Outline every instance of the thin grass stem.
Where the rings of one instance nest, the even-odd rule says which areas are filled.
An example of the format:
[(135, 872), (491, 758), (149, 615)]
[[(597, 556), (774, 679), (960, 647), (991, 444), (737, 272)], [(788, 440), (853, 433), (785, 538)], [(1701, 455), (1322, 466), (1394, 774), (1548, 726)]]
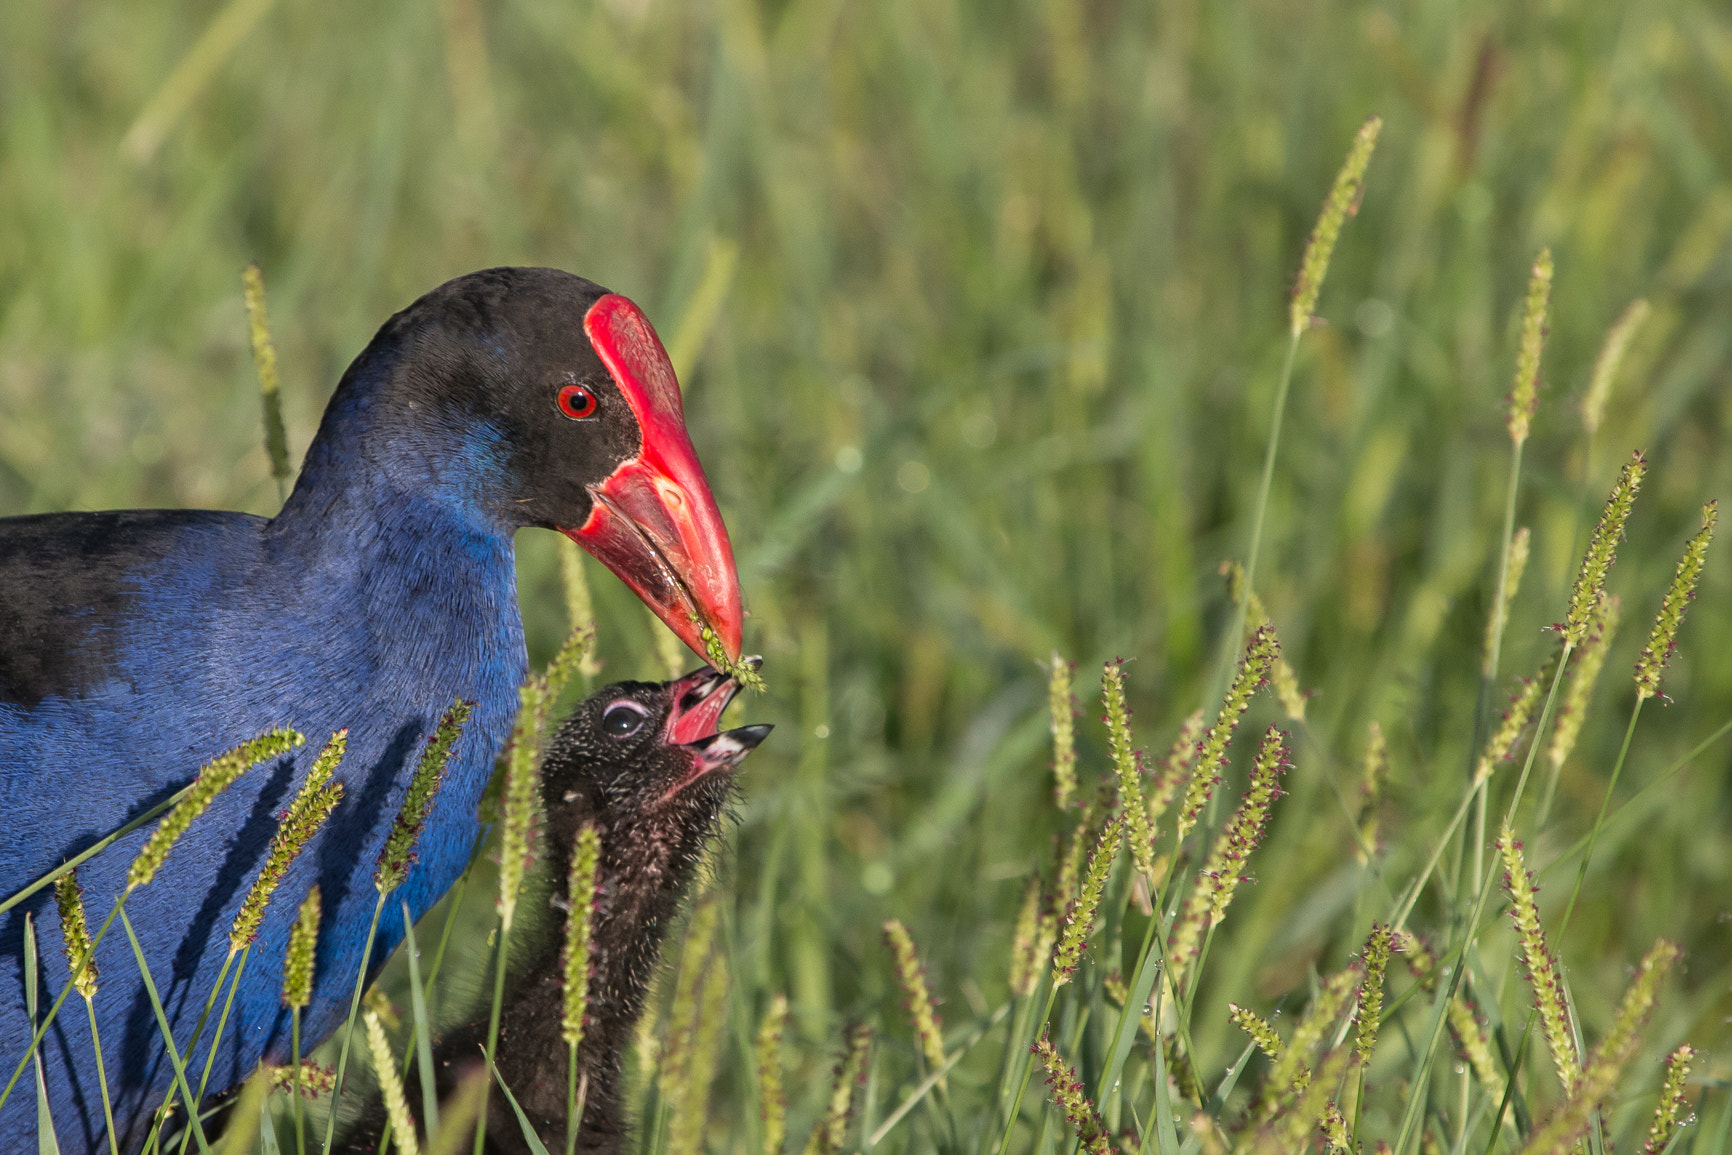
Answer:
[(351, 1048), (361, 999), (366, 983), (367, 971), (386, 895), (382, 892), (376, 901), (364, 947), (348, 1014), (334, 1082), (322, 1150), (328, 1153), (331, 1149), (346, 1072), (347, 1061)]
[(95, 1013), (92, 999), (85, 999), (93, 1043), (94, 1055), (101, 1092), (108, 1139), (111, 1155), (119, 1155), (109, 1087), (106, 1078), (104, 1061)]
[[(502, 916), (499, 923), (494, 982), (485, 1055), (486, 1062), (491, 1070), (495, 1062), (503, 996), (504, 982), (507, 964), (511, 921), (508, 914)], [(473, 1150), (474, 1155), (484, 1155), (487, 1117), (487, 1097), (484, 1092), (481, 1111), (477, 1125)]]
[(1556, 935), (1559, 942), (1567, 929), (1588, 870), (1593, 851), (1606, 820), (1609, 806), (1627, 757), (1640, 713), (1646, 698), (1637, 695), (1610, 778), (1593, 826), (1588, 836), (1571, 893), (1564, 912), (1559, 921)]
[(172, 1032), (141, 945), (126, 913), (122, 906), (118, 912), (131, 946), (175, 1074), (176, 1080), (188, 1102), (189, 1127), (200, 1151), (208, 1155), (210, 1148), (199, 1120), (196, 1098), (192, 1094), (186, 1078), (183, 1060), (174, 1041)]

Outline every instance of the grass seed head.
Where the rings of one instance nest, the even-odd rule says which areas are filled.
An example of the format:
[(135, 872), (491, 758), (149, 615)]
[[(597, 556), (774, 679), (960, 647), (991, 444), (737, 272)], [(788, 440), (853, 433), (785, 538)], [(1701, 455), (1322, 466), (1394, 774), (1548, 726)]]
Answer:
[(1261, 1016), (1230, 1002), (1228, 1006), (1230, 1020), (1252, 1038), (1259, 1050), (1272, 1061), (1279, 1060), (1286, 1049), (1285, 1045), (1271, 1024)]
[(771, 1001), (758, 1030), (754, 1052), (758, 1091), (763, 1155), (782, 1155), (785, 1136), (787, 1103), (784, 1089), (780, 1050), (788, 1015), (788, 1003), (785, 995), (777, 994)]
[(1111, 759), (1116, 773), (1126, 826), (1126, 835), (1136, 867), (1145, 877), (1155, 877), (1153, 833), (1142, 791), (1141, 760), (1134, 748), (1129, 723), (1130, 711), (1125, 699), (1123, 664), (1121, 659), (1107, 662), (1103, 670), (1102, 688)]
[(596, 653), (596, 627), (592, 596), (584, 567), (582, 551), (571, 538), (560, 535), (558, 539), (561, 579), (565, 597), (570, 635), (580, 654), (576, 669), (585, 678), (592, 678), (601, 672), (601, 663)]
[(1532, 987), (1542, 1030), (1566, 1095), (1573, 1095), (1581, 1076), (1580, 1060), (1571, 1030), (1568, 1005), (1556, 962), (1549, 950), (1537, 910), (1537, 887), (1523, 860), (1522, 847), (1507, 824), (1501, 828), (1496, 844), (1504, 866), (1504, 885), (1512, 901), (1511, 916), (1517, 935), (1518, 947)]
[(1040, 876), (1034, 872), (1025, 886), (1013, 931), (1008, 986), (1015, 997), (1023, 997), (1030, 993), (1039, 980), (1042, 964), (1048, 956), (1050, 945), (1043, 951), (1040, 946), (1043, 908)]
[(1663, 600), (1648, 641), (1636, 665), (1635, 671), (1636, 693), (1640, 700), (1658, 695), (1662, 674), (1676, 645), (1676, 637), (1688, 605), (1694, 596), (1717, 519), (1717, 502), (1710, 501), (1702, 510), (1702, 527), (1688, 543)]
[(805, 1148), (805, 1155), (836, 1155), (845, 1148), (858, 1090), (866, 1076), (866, 1063), (874, 1036), (872, 1026), (862, 1023), (850, 1027), (847, 1033), (846, 1050), (836, 1066), (825, 1112), (813, 1131)]
[(1393, 942), (1390, 930), (1386, 925), (1374, 924), (1364, 947), (1365, 977), (1362, 984), (1356, 1019), (1354, 1049), (1356, 1061), (1362, 1066), (1368, 1065), (1381, 1024), (1385, 976)]
[(251, 943), (256, 936), (268, 903), (290, 868), (341, 800), (344, 791), (342, 783), (333, 780), (334, 771), (345, 753), (347, 730), (335, 732), (315, 761), (299, 791), (281, 821), (267, 851), (266, 858), (231, 926), (230, 951), (237, 952)]
[(1067, 809), (1074, 797), (1076, 789), (1075, 704), (1072, 688), (1072, 665), (1054, 650), (1049, 663), (1049, 722), (1053, 746), (1054, 801), (1059, 810)]
[[(902, 988), (920, 1049), (932, 1071), (937, 1071), (943, 1067), (946, 1058), (940, 1017), (934, 1007), (923, 968), (910, 935), (900, 920), (892, 918), (883, 927), (886, 942), (895, 960), (898, 982)], [(942, 1077), (938, 1086), (945, 1086)]]
[(1176, 738), (1167, 753), (1154, 770), (1145, 796), (1151, 828), (1157, 823), (1169, 807), (1178, 790), (1189, 777), (1198, 754), (1204, 730), (1204, 712), (1199, 708), (1185, 719)]
[(284, 1004), (292, 1008), (305, 1008), (310, 1002), (316, 949), (321, 912), (321, 894), (318, 885), (313, 885), (300, 906), (296, 922), (291, 929), (285, 959), (282, 997)]
[(1267, 680), (1274, 661), (1279, 655), (1280, 647), (1272, 626), (1264, 624), (1253, 633), (1216, 720), (1205, 736), (1180, 810), (1175, 844), (1182, 843), (1197, 822), (1219, 778), (1233, 730), (1248, 707), (1252, 693)]
[(1362, 864), (1368, 864), (1378, 850), (1379, 816), (1383, 785), (1388, 771), (1387, 743), (1380, 726), (1374, 719), (1368, 725), (1367, 745), (1362, 765), (1359, 793), (1360, 802), (1356, 825), (1358, 829), (1357, 857)]
[(277, 481), (280, 498), (283, 486), (292, 476), (281, 406), (277, 358), (269, 327), (262, 271), (256, 263), (250, 263), (243, 273), (243, 289), (248, 317), (251, 349), (261, 391), (266, 449), (272, 476)]
[(1108, 822), (1092, 852), (1077, 897), (1068, 908), (1054, 957), (1055, 984), (1062, 985), (1070, 981), (1078, 965), (1090, 934), (1112, 864), (1117, 855), (1124, 830), (1123, 815), (1116, 815)]
[(1356, 213), (1363, 192), (1364, 176), (1382, 124), (1381, 117), (1371, 116), (1361, 125), (1344, 163), (1337, 175), (1305, 247), (1290, 309), (1290, 325), (1293, 336), (1298, 337), (1310, 324), (1335, 245), (1347, 217)]
[(247, 770), (260, 763), (274, 759), (304, 744), (304, 736), (290, 729), (275, 729), (217, 756), (200, 769), (189, 792), (168, 813), (137, 854), (129, 868), (127, 890), (132, 890), (148, 884), (162, 867), (177, 841), (212, 802)]
[(1594, 1050), (1573, 1094), (1555, 1109), (1551, 1117), (1533, 1133), (1522, 1155), (1565, 1155), (1587, 1131), (1594, 1118), (1610, 1098), (1640, 1042), (1640, 1030), (1657, 1000), (1659, 983), (1679, 956), (1678, 947), (1662, 938), (1644, 957), (1620, 1004), (1612, 1026)]
[(1572, 590), (1566, 620), (1558, 627), (1564, 634), (1566, 644), (1572, 647), (1580, 645), (1592, 623), (1594, 613), (1604, 593), (1606, 578), (1615, 561), (1617, 548), (1623, 536), (1624, 527), (1645, 475), (1646, 461), (1638, 450), (1622, 469), (1595, 528)]
[(541, 750), (547, 718), (556, 695), (547, 676), (532, 676), (521, 689), (520, 708), (506, 757), (506, 767), (502, 801), (498, 908), (503, 926), (510, 928), (524, 877), (532, 861), (534, 832), (540, 813), (540, 772)]
[(1616, 595), (1609, 594), (1604, 597), (1570, 673), (1570, 679), (1558, 710), (1547, 752), (1548, 760), (1554, 771), (1562, 766), (1572, 752), (1580, 733), (1597, 679), (1602, 669), (1621, 616), (1621, 602)]
[(1630, 343), (1651, 312), (1649, 304), (1645, 299), (1637, 299), (1630, 304), (1608, 332), (1596, 359), (1589, 386), (1584, 395), (1581, 404), (1583, 426), (1590, 437), (1594, 436), (1600, 426), (1615, 377)]
[(1687, 1109), (1684, 1091), (1692, 1060), (1697, 1052), (1690, 1045), (1680, 1045), (1666, 1060), (1664, 1078), (1654, 1116), (1644, 1148), (1644, 1155), (1661, 1155), (1679, 1129), (1688, 1122)]
[(403, 882), (414, 859), (415, 848), (435, 797), (442, 784), (452, 751), (471, 713), (474, 704), (457, 698), (442, 716), (424, 750), (377, 863), (373, 884), (381, 895), (388, 895)]
[(392, 1138), (402, 1155), (420, 1155), (414, 1121), (410, 1113), (396, 1065), (396, 1060), (379, 1016), (371, 1010), (364, 1013), (365, 1028), (381, 1095), (384, 1102), (393, 1133)]
[(1528, 438), (1532, 418), (1537, 408), (1541, 356), (1547, 329), (1547, 313), (1553, 277), (1553, 263), (1549, 248), (1541, 250), (1532, 268), (1524, 307), (1514, 380), (1508, 402), (1506, 425), (1513, 442), (1519, 446)]
[(93, 952), (81, 891), (74, 868), (55, 880), (55, 894), (63, 941), (63, 948), (74, 986), (85, 1000), (90, 1001), (96, 993), (99, 974)]
[(1530, 527), (1522, 526), (1512, 535), (1509, 545), (1507, 566), (1504, 570), (1503, 597), (1494, 605), (1492, 614), (1488, 618), (1482, 652), (1482, 676), (1488, 679), (1496, 677), (1495, 656), (1501, 651), (1501, 642), (1513, 603), (1517, 595), (1528, 562), (1531, 546)]
[(1487, 742), (1477, 765), (1475, 781), (1479, 783), (1488, 779), (1499, 764), (1512, 758), (1530, 723), (1543, 695), (1553, 681), (1558, 655), (1554, 655), (1532, 678), (1519, 680), (1511, 696), (1509, 705)]
[(563, 998), (562, 1037), (569, 1046), (575, 1047), (582, 1041), (589, 996), (593, 919), (601, 854), (600, 833), (594, 823), (586, 822), (577, 833), (568, 878), (566, 930), (562, 953)]
[(1082, 1149), (1092, 1155), (1109, 1155), (1112, 1149), (1110, 1135), (1093, 1102), (1088, 1098), (1084, 1085), (1074, 1068), (1061, 1057), (1045, 1031), (1030, 1048), (1041, 1063), (1052, 1100), (1060, 1108), (1076, 1135)]

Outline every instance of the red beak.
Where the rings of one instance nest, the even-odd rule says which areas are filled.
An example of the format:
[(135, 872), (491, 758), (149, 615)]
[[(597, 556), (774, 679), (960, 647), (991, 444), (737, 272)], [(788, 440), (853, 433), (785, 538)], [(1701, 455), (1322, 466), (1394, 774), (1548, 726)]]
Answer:
[(742, 621), (741, 597), (729, 538), (685, 426), (678, 384), (670, 361), (656, 333), (638, 308), (625, 297), (609, 293), (598, 300), (585, 315), (585, 333), (630, 405), (643, 434), (641, 450), (591, 489), (593, 509), (582, 526), (560, 529), (625, 582), (694, 652), (708, 660), (702, 634), (704, 625), (711, 627), (730, 660), (741, 653)]

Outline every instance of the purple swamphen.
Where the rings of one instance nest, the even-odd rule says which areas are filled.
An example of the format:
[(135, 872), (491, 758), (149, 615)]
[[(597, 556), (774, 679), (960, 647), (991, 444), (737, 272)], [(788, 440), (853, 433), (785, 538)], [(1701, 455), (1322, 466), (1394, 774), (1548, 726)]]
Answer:
[[(326, 909), (304, 1034), (309, 1046), (343, 1021), (376, 897), (372, 872), (426, 737), (454, 698), (474, 702), (399, 896), (421, 915), (461, 874), (477, 837), (476, 804), (512, 722), (527, 664), (515, 587), (513, 533), (526, 525), (561, 530), (611, 569), (699, 654), (707, 631), (737, 659), (743, 620), (730, 543), (686, 430), (673, 367), (649, 323), (629, 300), (557, 269), (499, 268), (458, 277), (391, 318), (348, 369), (331, 399), (291, 496), (275, 519), (207, 510), (64, 513), (0, 519), (0, 806), (9, 830), (0, 844), (0, 898), (14, 893), (185, 785), (206, 760), (276, 726), (305, 733), (307, 746), (249, 771), (188, 831), (153, 882), (126, 902), (179, 1045), (184, 1047), (228, 950), (228, 929), (282, 812), (329, 734), (348, 728), (343, 801), (285, 880), (258, 933), (215, 1063), (210, 1092), (233, 1086), (261, 1060), (286, 1060), (289, 1019), (279, 1000), (283, 950), (299, 898), (316, 881)], [(102, 980), (95, 1002), (121, 1150), (137, 1147), (173, 1075), (131, 948), (117, 925), (97, 953)], [(63, 1152), (109, 1149), (87, 1018), (81, 1011), (61, 1014), (42, 1042), (48, 1095)], [(9, 1076), (31, 1038), (23, 987), (24, 915), (34, 913), (43, 959), (43, 999), (53, 999), (69, 978), (51, 892), (44, 888), (0, 915), (0, 1079)], [(86, 862), (79, 874), (93, 920), (106, 915), (148, 826)], [(0, 1110), (0, 1153), (36, 1151), (36, 1095), (27, 1074)], [(371, 958), (376, 969), (401, 936), (401, 919), (386, 914)], [(203, 1069), (203, 1041), (188, 1070)]]

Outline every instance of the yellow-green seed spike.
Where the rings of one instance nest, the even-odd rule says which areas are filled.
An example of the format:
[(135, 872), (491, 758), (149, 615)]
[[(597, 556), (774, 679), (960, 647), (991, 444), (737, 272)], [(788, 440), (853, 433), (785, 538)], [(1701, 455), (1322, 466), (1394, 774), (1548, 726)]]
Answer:
[(1049, 664), (1049, 722), (1053, 747), (1054, 802), (1060, 810), (1066, 809), (1074, 798), (1076, 787), (1075, 708), (1072, 687), (1072, 665), (1054, 650)]
[(1111, 758), (1116, 773), (1128, 840), (1135, 867), (1146, 877), (1153, 878), (1155, 874), (1153, 835), (1143, 794), (1140, 759), (1133, 746), (1129, 722), (1130, 712), (1126, 701), (1122, 659), (1106, 663), (1103, 670), (1102, 687)]
[(1717, 502), (1710, 502), (1702, 509), (1702, 528), (1688, 543), (1655, 620), (1648, 642), (1635, 666), (1636, 697), (1644, 699), (1658, 695), (1662, 674), (1676, 645), (1676, 637), (1689, 602), (1693, 599), (1717, 519)]
[(567, 890), (567, 925), (562, 957), (563, 992), (562, 1037), (569, 1046), (576, 1047), (582, 1042), (589, 997), (593, 918), (601, 850), (600, 832), (593, 823), (585, 823), (579, 830), (573, 850)]
[(244, 294), (248, 316), (252, 354), (260, 385), (266, 446), (272, 476), (276, 480), (280, 499), (291, 475), (284, 422), (282, 416), (276, 355), (267, 317), (262, 272), (257, 263), (250, 263), (243, 274)]
[(299, 909), (297, 919), (291, 930), (285, 959), (282, 997), (284, 1004), (292, 1008), (305, 1008), (310, 1002), (315, 956), (321, 912), (321, 896), (319, 887), (315, 885), (308, 892)]
[(783, 1083), (781, 1056), (781, 1043), (788, 1015), (788, 1003), (785, 995), (777, 994), (766, 1011), (756, 1036), (755, 1057), (762, 1142), (762, 1155), (783, 1155), (783, 1145), (785, 1140), (787, 1103)]
[(1519, 681), (1511, 697), (1509, 706), (1489, 738), (1477, 765), (1475, 782), (1482, 782), (1488, 779), (1500, 763), (1512, 757), (1546, 691), (1552, 683), (1558, 655), (1554, 655), (1533, 677)]
[(1078, 896), (1068, 909), (1054, 958), (1055, 985), (1062, 985), (1070, 980), (1078, 965), (1090, 934), (1112, 864), (1118, 853), (1124, 829), (1123, 815), (1117, 815), (1108, 822), (1090, 856)]
[(365, 1027), (382, 1098), (391, 1124), (394, 1141), (402, 1155), (420, 1155), (414, 1121), (410, 1113), (396, 1065), (396, 1061), (379, 1016), (371, 1010), (364, 1013)]
[(685, 1088), (701, 1010), (700, 997), (719, 917), (720, 904), (712, 893), (698, 900), (689, 921), (673, 994), (668, 1012), (668, 1028), (661, 1066), (661, 1080), (664, 1093), (671, 1101)]
[(470, 715), (474, 704), (458, 699), (445, 711), (423, 751), (376, 866), (374, 884), (381, 896), (389, 894), (404, 881), (414, 857), (414, 848), (444, 777), (453, 749)]
[[(883, 925), (884, 936), (896, 964), (897, 975), (915, 1031), (917, 1042), (930, 1070), (937, 1071), (944, 1066), (945, 1056), (941, 1021), (933, 1003), (922, 966), (910, 934), (900, 920), (892, 918)], [(941, 1078), (938, 1086), (944, 1087), (946, 1082)]]
[(1554, 772), (1562, 766), (1572, 752), (1580, 733), (1597, 679), (1602, 669), (1621, 618), (1621, 601), (1616, 595), (1606, 595), (1570, 672), (1570, 680), (1559, 709), (1547, 751), (1548, 761)]
[(1285, 1050), (1273, 1067), (1265, 1086), (1265, 1100), (1271, 1104), (1289, 1093), (1302, 1092), (1310, 1083), (1311, 1076), (1308, 1061), (1311, 1052), (1323, 1039), (1350, 1003), (1363, 975), (1363, 962), (1357, 959), (1352, 965), (1326, 979), (1315, 998), (1295, 1028)]
[(596, 626), (591, 592), (584, 567), (582, 550), (570, 539), (560, 534), (559, 541), (560, 569), (568, 616), (568, 626), (581, 652), (576, 671), (586, 679), (594, 678), (601, 671), (602, 665), (596, 653)]
[(1623, 468), (1603, 510), (1590, 541), (1572, 590), (1567, 616), (1561, 627), (1566, 644), (1577, 647), (1585, 637), (1604, 591), (1607, 574), (1615, 561), (1618, 544), (1622, 539), (1624, 527), (1645, 475), (1646, 461), (1638, 450)]
[(1206, 735), (1182, 803), (1177, 824), (1175, 845), (1183, 842), (1200, 817), (1217, 782), (1232, 733), (1248, 706), (1252, 693), (1267, 680), (1271, 667), (1280, 650), (1273, 627), (1265, 623), (1253, 633), (1216, 720)]
[(1200, 749), (1200, 742), (1204, 732), (1204, 712), (1199, 708), (1187, 716), (1168, 752), (1155, 769), (1146, 797), (1151, 828), (1158, 823), (1170, 806), (1179, 789), (1189, 777)]
[(292, 865), (341, 800), (344, 792), (343, 784), (332, 779), (346, 749), (347, 730), (335, 732), (310, 769), (302, 788), (292, 802), (269, 846), (266, 857), (231, 927), (230, 953), (239, 951), (251, 943), (256, 936), (268, 903)]
[(304, 737), (293, 730), (277, 729), (246, 742), (214, 758), (200, 769), (189, 792), (168, 813), (137, 854), (129, 869), (127, 891), (149, 884), (161, 868), (177, 841), (214, 800), (247, 770), (256, 765), (276, 758), (304, 744)]
[(1285, 1045), (1269, 1022), (1255, 1013), (1232, 1003), (1228, 1003), (1229, 1017), (1232, 1022), (1251, 1037), (1261, 1051), (1272, 1061), (1279, 1060), (1285, 1051)]
[(1356, 1017), (1354, 1047), (1356, 1060), (1362, 1067), (1369, 1064), (1381, 1024), (1385, 976), (1392, 946), (1392, 938), (1388, 926), (1374, 924), (1364, 947), (1365, 973)]
[(1523, 314), (1514, 379), (1508, 402), (1506, 425), (1513, 442), (1519, 446), (1528, 438), (1532, 419), (1537, 406), (1541, 358), (1547, 326), (1547, 314), (1554, 270), (1550, 249), (1542, 249), (1532, 267)]
[(1361, 864), (1368, 864), (1378, 850), (1379, 816), (1383, 785), (1388, 773), (1388, 756), (1386, 740), (1379, 724), (1374, 720), (1368, 723), (1368, 739), (1361, 772), (1359, 813), (1357, 818), (1358, 838), (1356, 854)]
[(1334, 248), (1346, 218), (1356, 212), (1363, 190), (1364, 176), (1382, 124), (1381, 117), (1371, 116), (1362, 125), (1324, 203), (1317, 222), (1308, 239), (1301, 262), (1290, 310), (1290, 327), (1295, 337), (1303, 333), (1310, 323)]
[(1061, 1057), (1044, 1031), (1032, 1048), (1041, 1063), (1052, 1100), (1061, 1109), (1076, 1135), (1082, 1149), (1092, 1155), (1109, 1155), (1112, 1149), (1110, 1135), (1093, 1102), (1087, 1096), (1075, 1069)]
[(1620, 1005), (1612, 1026), (1596, 1047), (1579, 1081), (1576, 1092), (1557, 1108), (1545, 1124), (1535, 1131), (1522, 1151), (1523, 1155), (1565, 1155), (1587, 1130), (1597, 1112), (1608, 1102), (1640, 1041), (1640, 1029), (1657, 1000), (1659, 983), (1679, 956), (1678, 947), (1666, 940), (1660, 940), (1643, 959)]
[(670, 1102), (667, 1155), (702, 1155), (704, 1138), (708, 1125), (708, 1105), (715, 1074), (721, 1033), (727, 1022), (726, 1003), (729, 986), (727, 956), (723, 950), (713, 949), (705, 956), (697, 1017), (694, 1022), (680, 1086), (671, 1088), (664, 1077), (663, 1089)]
[(755, 668), (749, 663), (729, 658), (719, 636), (710, 624), (695, 617), (691, 620), (700, 625), (700, 638), (704, 648), (706, 659), (714, 669), (733, 678), (744, 687), (761, 692), (766, 690), (765, 682)]
[(1494, 678), (1497, 672), (1493, 664), (1494, 655), (1499, 651), (1500, 642), (1528, 562), (1531, 546), (1530, 527), (1522, 526), (1511, 537), (1504, 596), (1488, 618), (1482, 654), (1482, 675), (1488, 679)]
[(824, 1114), (814, 1129), (805, 1148), (805, 1155), (835, 1155), (844, 1150), (853, 1113), (857, 1087), (864, 1079), (866, 1064), (874, 1034), (872, 1027), (866, 1024), (856, 1024), (847, 1031), (845, 1053), (836, 1067)]
[(1032, 991), (1040, 976), (1040, 965), (1045, 957), (1039, 946), (1042, 919), (1041, 884), (1040, 876), (1036, 873), (1031, 875), (1024, 889), (1012, 935), (1011, 954), (1008, 984), (1013, 997), (1024, 997)]
[(55, 893), (63, 940), (63, 947), (74, 987), (87, 1002), (96, 995), (99, 973), (93, 954), (81, 889), (76, 879), (76, 870), (71, 870), (55, 881)]
[(1549, 950), (1537, 910), (1537, 888), (1523, 861), (1522, 847), (1506, 824), (1497, 838), (1496, 847), (1503, 860), (1505, 888), (1512, 900), (1511, 916), (1517, 935), (1518, 948), (1530, 979), (1543, 1034), (1549, 1047), (1558, 1076), (1566, 1095), (1573, 1095), (1581, 1076), (1580, 1060), (1571, 1030), (1568, 1004), (1555, 960)]
[(1596, 359), (1589, 386), (1582, 397), (1581, 408), (1583, 427), (1590, 437), (1594, 436), (1600, 427), (1612, 387), (1629, 345), (1652, 311), (1647, 300), (1637, 299), (1630, 304), (1608, 332)]
[(1697, 1053), (1690, 1045), (1680, 1045), (1668, 1058), (1665, 1065), (1665, 1074), (1655, 1113), (1644, 1148), (1644, 1155), (1661, 1155), (1686, 1120), (1687, 1110), (1684, 1093), (1685, 1083), (1691, 1068), (1691, 1061)]
[(1189, 967), (1199, 953), (1204, 932), (1222, 919), (1234, 896), (1250, 854), (1261, 838), (1273, 801), (1281, 793), (1278, 780), (1289, 764), (1285, 735), (1276, 726), (1270, 726), (1259, 749), (1244, 798), (1213, 847), (1171, 933), (1167, 955), (1174, 990), (1179, 990)]

